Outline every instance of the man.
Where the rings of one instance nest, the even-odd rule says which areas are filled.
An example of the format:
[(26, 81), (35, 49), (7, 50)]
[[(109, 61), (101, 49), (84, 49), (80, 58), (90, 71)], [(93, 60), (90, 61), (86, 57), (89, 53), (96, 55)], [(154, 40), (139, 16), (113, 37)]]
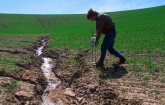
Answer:
[(109, 16), (105, 14), (97, 12), (92, 10), (92, 9), (91, 7), (88, 11), (88, 13), (86, 15), (88, 20), (95, 21), (96, 21), (96, 32), (95, 37), (96, 35), (96, 40), (94, 41), (95, 45), (98, 41), (102, 33), (103, 34), (105, 35), (103, 42), (101, 46), (101, 53), (100, 60), (96, 63), (96, 67), (97, 66), (101, 67), (105, 65), (103, 63), (105, 58), (105, 57), (107, 49), (108, 49), (109, 53), (114, 55), (119, 58), (119, 64), (124, 63), (126, 60), (122, 54), (115, 49), (113, 48), (114, 42), (114, 40), (116, 36), (115, 24)]

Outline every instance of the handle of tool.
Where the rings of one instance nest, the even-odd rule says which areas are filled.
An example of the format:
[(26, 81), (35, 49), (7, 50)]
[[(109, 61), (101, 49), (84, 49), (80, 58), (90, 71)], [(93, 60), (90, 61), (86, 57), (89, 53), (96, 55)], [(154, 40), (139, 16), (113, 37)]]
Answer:
[[(92, 47), (92, 63), (93, 61), (93, 45)], [(93, 29), (92, 31), (92, 38), (93, 36)]]
[(96, 61), (96, 46), (95, 48), (95, 63)]

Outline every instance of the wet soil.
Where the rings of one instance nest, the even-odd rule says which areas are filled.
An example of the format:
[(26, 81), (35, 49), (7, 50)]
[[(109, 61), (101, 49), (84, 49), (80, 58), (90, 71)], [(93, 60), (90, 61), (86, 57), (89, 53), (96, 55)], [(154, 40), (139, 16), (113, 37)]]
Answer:
[[(24, 48), (24, 50), (19, 51), (18, 49), (14, 50), (0, 49), (16, 54), (24, 52), (24, 54), (30, 54), (32, 62), (30, 63), (22, 62), (16, 65), (23, 68), (22, 70), (16, 73), (9, 73), (4, 70), (0, 70), (0, 83), (6, 87), (11, 86), (14, 91), (9, 91), (11, 90), (5, 88), (1, 88), (0, 98), (2, 104), (24, 104), (28, 105), (35, 104), (33, 105), (42, 104), (42, 100), (41, 98), (44, 91), (46, 89), (47, 83), (46, 79), (43, 74), (41, 68), (40, 68), (43, 62), (42, 57), (48, 57), (53, 59), (52, 63), (54, 66), (53, 71), (58, 79), (57, 83), (58, 83), (57, 89), (49, 93), (47, 100), (51, 100), (54, 101), (55, 105), (154, 105), (165, 104), (165, 98), (164, 89), (165, 85), (156, 78), (146, 78), (145, 76), (150, 74), (148, 73), (140, 73), (126, 70), (131, 67), (127, 64), (123, 64), (119, 65), (115, 62), (117, 58), (110, 57), (106, 59), (112, 59), (113, 62), (107, 63), (104, 68), (100, 68), (96, 67), (91, 64), (92, 59), (90, 55), (91, 53), (91, 49), (86, 50), (78, 51), (71, 50), (66, 48), (62, 49), (54, 48), (48, 48), (49, 42), (49, 37), (42, 37), (32, 45), (32, 48)], [(38, 57), (35, 50), (42, 45), (42, 41), (44, 38), (47, 42), (42, 54)], [(152, 75), (157, 77), (162, 74), (157, 73)], [(18, 80), (13, 82), (13, 79)], [(18, 84), (14, 87), (13, 84)], [(99, 56), (99, 53), (95, 54)], [(147, 80), (147, 82), (142, 80)], [(17, 51), (17, 53), (13, 53)]]
[[(47, 81), (42, 72), (41, 73), (41, 68), (40, 68), (43, 61), (42, 58), (37, 56), (36, 51), (35, 51), (38, 46), (42, 46), (41, 45), (40, 39), (42, 39), (43, 37), (42, 37), (36, 42), (32, 44), (32, 47), (28, 48), (3, 48), (5, 47), (0, 48), (0, 54), (1, 54), (7, 59), (19, 61), (21, 62), (16, 62), (15, 65), (21, 68), (19, 71), (13, 72), (9, 72), (13, 70), (8, 70), (1, 68), (0, 69), (0, 85), (1, 83), (0, 90), (1, 88), (0, 95), (0, 103), (5, 105), (12, 104), (18, 105), (18, 104), (22, 105), (27, 104), (27, 105), (31, 104), (38, 105), (42, 103), (41, 95), (42, 95), (47, 85)], [(31, 62), (27, 62), (24, 58), (25, 56), (29, 56), (31, 58), (29, 58)], [(12, 55), (15, 57), (13, 59), (9, 57)], [(50, 37), (44, 37), (44, 38), (48, 38), (47, 39)], [(8, 64), (9, 66), (11, 65), (9, 64)]]

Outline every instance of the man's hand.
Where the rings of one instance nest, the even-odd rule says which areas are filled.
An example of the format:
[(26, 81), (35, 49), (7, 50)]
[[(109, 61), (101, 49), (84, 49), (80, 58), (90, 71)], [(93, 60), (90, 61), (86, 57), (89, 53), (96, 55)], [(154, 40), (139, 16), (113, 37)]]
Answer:
[(96, 40), (92, 43), (95, 43), (95, 46), (98, 42)]

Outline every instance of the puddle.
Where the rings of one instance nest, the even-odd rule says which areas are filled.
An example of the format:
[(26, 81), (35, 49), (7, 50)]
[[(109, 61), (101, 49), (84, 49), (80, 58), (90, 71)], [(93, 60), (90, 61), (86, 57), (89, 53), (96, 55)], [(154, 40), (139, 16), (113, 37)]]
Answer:
[[(53, 100), (48, 99), (47, 101), (47, 95), (48, 97), (49, 93), (56, 89), (57, 85), (57, 83), (55, 75), (52, 71), (52, 68), (55, 66), (51, 64), (52, 60), (51, 58), (42, 57), (44, 61), (44, 62), (41, 67), (41, 71), (42, 70), (44, 74), (47, 79), (48, 84), (47, 87), (44, 92), (42, 96), (42, 99), (44, 103), (41, 105), (55, 105)], [(37, 49), (39, 50), (36, 50), (36, 52), (38, 55), (39, 56), (43, 53), (42, 50), (44, 47), (46, 43), (45, 40), (42, 40), (43, 44), (42, 46)]]

